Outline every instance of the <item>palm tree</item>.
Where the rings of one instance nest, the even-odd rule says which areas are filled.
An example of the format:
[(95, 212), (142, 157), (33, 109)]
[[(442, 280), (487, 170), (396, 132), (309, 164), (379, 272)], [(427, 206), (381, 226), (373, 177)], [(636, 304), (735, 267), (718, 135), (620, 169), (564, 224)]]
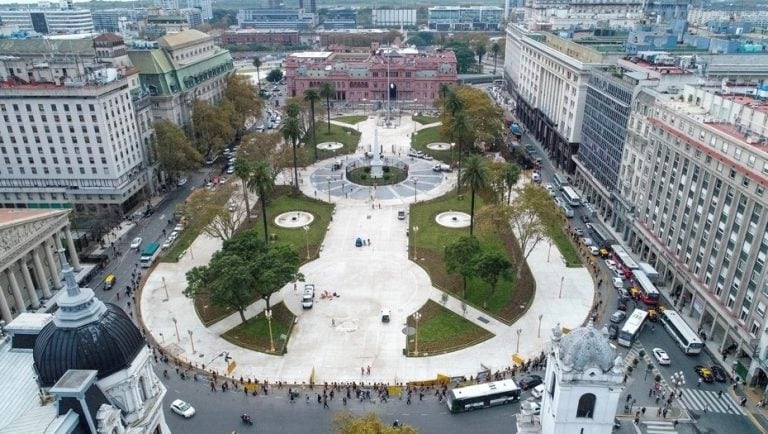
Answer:
[(479, 71), (481, 74), (483, 70), (482, 67), (482, 57), (485, 55), (487, 51), (485, 43), (481, 42), (478, 42), (475, 48), (475, 53), (478, 57), (478, 65)]
[(247, 185), (250, 181), (251, 177), (251, 165), (245, 159), (241, 158), (236, 158), (234, 166), (234, 175), (241, 179), (243, 190), (244, 201), (246, 209), (246, 218), (249, 219), (251, 218), (250, 207), (248, 193), (248, 189)]
[(294, 192), (298, 194), (299, 188), (298, 179), (297, 143), (302, 134), (301, 124), (298, 117), (292, 116), (287, 118), (281, 129), (282, 135), (286, 142), (291, 142), (293, 151), (294, 181)]
[(262, 62), (260, 58), (258, 56), (254, 56), (252, 64), (256, 68), (257, 72), (257, 81), (259, 92), (260, 94), (261, 92), (261, 87), (260, 82), (261, 84), (260, 73), (260, 67), (262, 66)]
[(311, 118), (311, 128), (312, 142), (314, 153), (314, 161), (316, 162), (318, 158), (315, 125), (315, 103), (320, 101), (320, 96), (317, 90), (311, 88), (304, 91), (304, 101), (309, 102), (310, 106)]
[(494, 63), (494, 67), (493, 74), (496, 74), (497, 64), (497, 58), (501, 48), (499, 43), (498, 42), (494, 42), (491, 47), (491, 50), (493, 54)]
[(285, 112), (287, 117), (294, 117), (298, 118), (301, 112), (301, 108), (299, 104), (296, 100), (292, 99), (286, 104), (285, 108)]
[(459, 184), (463, 184), (469, 187), (471, 191), (470, 236), (473, 236), (475, 197), (476, 191), (486, 188), (488, 184), (488, 169), (486, 161), (484, 158), (478, 155), (473, 155), (468, 158), (465, 170), (459, 179)]
[[(461, 179), (461, 172), (463, 156), (463, 147), (464, 143), (470, 135), (472, 130), (469, 119), (463, 111), (456, 112), (456, 114), (451, 125), (450, 136), (454, 142), (458, 145), (459, 160), (458, 167), (458, 178)], [(457, 185), (457, 193), (461, 193), (461, 185), (460, 181)], [(451, 154), (452, 162), (454, 157)], [(453, 154), (453, 145), (451, 148)]]
[(258, 192), (259, 198), (261, 205), (262, 217), (265, 242), (268, 242), (268, 236), (267, 213), (266, 209), (267, 199), (274, 187), (274, 172), (267, 162), (263, 161), (257, 161), (252, 168), (253, 169), (248, 184), (249, 190)]
[(449, 85), (445, 83), (441, 83), (439, 89), (440, 89), (440, 93), (443, 100), (444, 101), (447, 99), (448, 95), (451, 90), (450, 85)]
[[(519, 179), (521, 171), (519, 166), (513, 162), (509, 162), (504, 165), (503, 172), (503, 179), (506, 186), (508, 190), (507, 197), (507, 204), (509, 204), (511, 200), (511, 193), (513, 188), (517, 183)], [(503, 192), (502, 195), (503, 198)]]
[(446, 97), (444, 99), (445, 110), (451, 113), (451, 117), (455, 117), (458, 112), (463, 109), (464, 103), (458, 95), (454, 90), (449, 90)]
[(330, 134), (330, 98), (335, 95), (335, 89), (334, 85), (330, 82), (322, 82), (320, 89), (320, 96), (325, 98), (326, 102), (327, 116), (327, 122), (328, 134)]

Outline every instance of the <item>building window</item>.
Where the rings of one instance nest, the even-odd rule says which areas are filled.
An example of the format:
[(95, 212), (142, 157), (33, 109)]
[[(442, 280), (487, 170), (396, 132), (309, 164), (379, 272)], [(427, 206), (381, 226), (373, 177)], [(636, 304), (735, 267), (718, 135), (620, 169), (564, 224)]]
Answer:
[(596, 399), (595, 394), (588, 393), (581, 396), (578, 403), (576, 418), (593, 418), (594, 414), (594, 410)]

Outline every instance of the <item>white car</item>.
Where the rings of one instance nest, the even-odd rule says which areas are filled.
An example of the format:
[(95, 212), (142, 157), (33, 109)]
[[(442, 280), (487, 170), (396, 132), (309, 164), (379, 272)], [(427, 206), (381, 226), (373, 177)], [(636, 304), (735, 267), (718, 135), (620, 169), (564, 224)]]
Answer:
[(131, 242), (130, 247), (132, 249), (137, 249), (137, 251), (140, 247), (142, 242), (142, 238), (138, 237), (137, 237)]
[(622, 278), (618, 277), (614, 277), (612, 280), (613, 284), (614, 287), (618, 289), (618, 288), (622, 288), (624, 287), (624, 283)]
[(671, 361), (670, 357), (666, 351), (660, 348), (653, 348), (652, 352), (654, 356), (660, 365), (670, 365)]
[(162, 250), (166, 250), (166, 249), (170, 248), (174, 240), (166, 239), (166, 241), (161, 245)]
[(229, 174), (233, 174), (235, 170), (234, 168), (235, 167), (231, 165), (227, 168), (226, 173)]
[(175, 413), (186, 418), (190, 418), (195, 415), (196, 411), (190, 404), (182, 400), (178, 399), (172, 402), (171, 406), (171, 410)]
[(590, 252), (593, 256), (597, 256), (599, 254), (599, 250), (598, 247), (594, 246), (588, 246), (588, 248)]
[(531, 394), (535, 399), (541, 399), (543, 395), (545, 390), (545, 386), (544, 384), (540, 384), (532, 389)]
[(177, 182), (177, 186), (181, 186), (185, 185), (188, 181), (188, 180), (185, 176), (184, 178), (180, 178)]
[(172, 242), (174, 241), (178, 238), (179, 232), (175, 231), (172, 231), (167, 238), (169, 240)]
[(609, 269), (613, 270), (617, 268), (617, 264), (614, 260), (608, 259), (607, 258), (604, 262)]

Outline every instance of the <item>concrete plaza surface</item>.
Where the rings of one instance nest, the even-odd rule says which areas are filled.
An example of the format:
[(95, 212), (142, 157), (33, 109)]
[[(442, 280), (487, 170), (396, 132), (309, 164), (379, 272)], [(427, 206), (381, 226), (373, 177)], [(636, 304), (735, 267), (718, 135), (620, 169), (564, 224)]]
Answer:
[[(159, 263), (145, 282), (140, 299), (143, 324), (154, 339), (168, 354), (222, 373), (227, 371), (222, 353), (227, 351), (237, 365), (230, 376), (296, 383), (308, 382), (313, 373), (315, 382), (334, 381), (398, 382), (433, 379), (437, 374), (469, 376), (487, 368), (496, 371), (512, 365), (512, 355), (517, 353), (527, 359), (548, 347), (550, 330), (558, 324), (568, 328), (577, 327), (585, 321), (594, 302), (594, 281), (586, 268), (567, 268), (557, 250), (544, 241), (535, 248), (527, 260), (536, 281), (536, 294), (531, 306), (515, 324), (508, 326), (468, 305), (465, 318), (495, 334), (493, 338), (472, 347), (442, 355), (418, 357), (404, 357), (406, 319), (429, 299), (442, 304), (442, 292), (433, 287), (426, 272), (408, 257), (408, 220), (397, 220), (397, 210), (406, 208), (416, 199), (420, 201), (439, 196), (455, 187), (456, 175), (431, 172), (432, 162), (406, 157), (410, 133), (419, 127), (407, 117), (398, 128), (386, 129), (378, 127), (378, 139), (386, 156), (407, 161), (418, 182), (409, 179), (398, 185), (373, 189), (351, 185), (338, 178), (343, 171), (331, 171), (332, 158), (301, 170), (301, 187), (305, 194), (327, 201), (329, 195), (336, 208), (319, 257), (300, 268), (307, 282), (316, 284), (317, 297), (313, 309), (302, 310), (300, 304), (301, 283), (297, 292), (291, 283), (271, 297), (273, 305), (282, 301), (298, 318), (291, 335), (285, 356), (275, 356), (239, 348), (219, 336), (242, 322), (236, 313), (206, 328), (196, 315), (192, 301), (181, 294), (186, 286), (185, 273), (193, 267), (206, 264), (223, 243), (202, 233), (178, 263)], [(357, 126), (362, 134), (361, 145), (356, 156), (340, 157), (348, 161), (361, 157), (373, 141), (376, 119), (372, 117)], [(463, 316), (461, 301), (450, 296), (445, 307)], [(265, 308), (260, 300), (248, 307), (245, 317), (253, 317)], [(380, 309), (392, 310), (391, 323), (381, 323)], [(356, 237), (370, 240), (370, 246), (354, 247)], [(336, 299), (321, 299), (322, 291), (340, 294)], [(361, 367), (371, 366), (371, 375), (361, 375)], [(237, 192), (232, 198), (239, 200), (243, 197)]]

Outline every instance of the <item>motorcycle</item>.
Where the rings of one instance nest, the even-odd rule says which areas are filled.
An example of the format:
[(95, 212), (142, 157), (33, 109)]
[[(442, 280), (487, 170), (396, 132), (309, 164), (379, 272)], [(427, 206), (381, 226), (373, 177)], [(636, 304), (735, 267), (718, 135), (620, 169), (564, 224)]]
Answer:
[(243, 414), (241, 417), (242, 422), (248, 425), (253, 425), (253, 422), (250, 416)]

